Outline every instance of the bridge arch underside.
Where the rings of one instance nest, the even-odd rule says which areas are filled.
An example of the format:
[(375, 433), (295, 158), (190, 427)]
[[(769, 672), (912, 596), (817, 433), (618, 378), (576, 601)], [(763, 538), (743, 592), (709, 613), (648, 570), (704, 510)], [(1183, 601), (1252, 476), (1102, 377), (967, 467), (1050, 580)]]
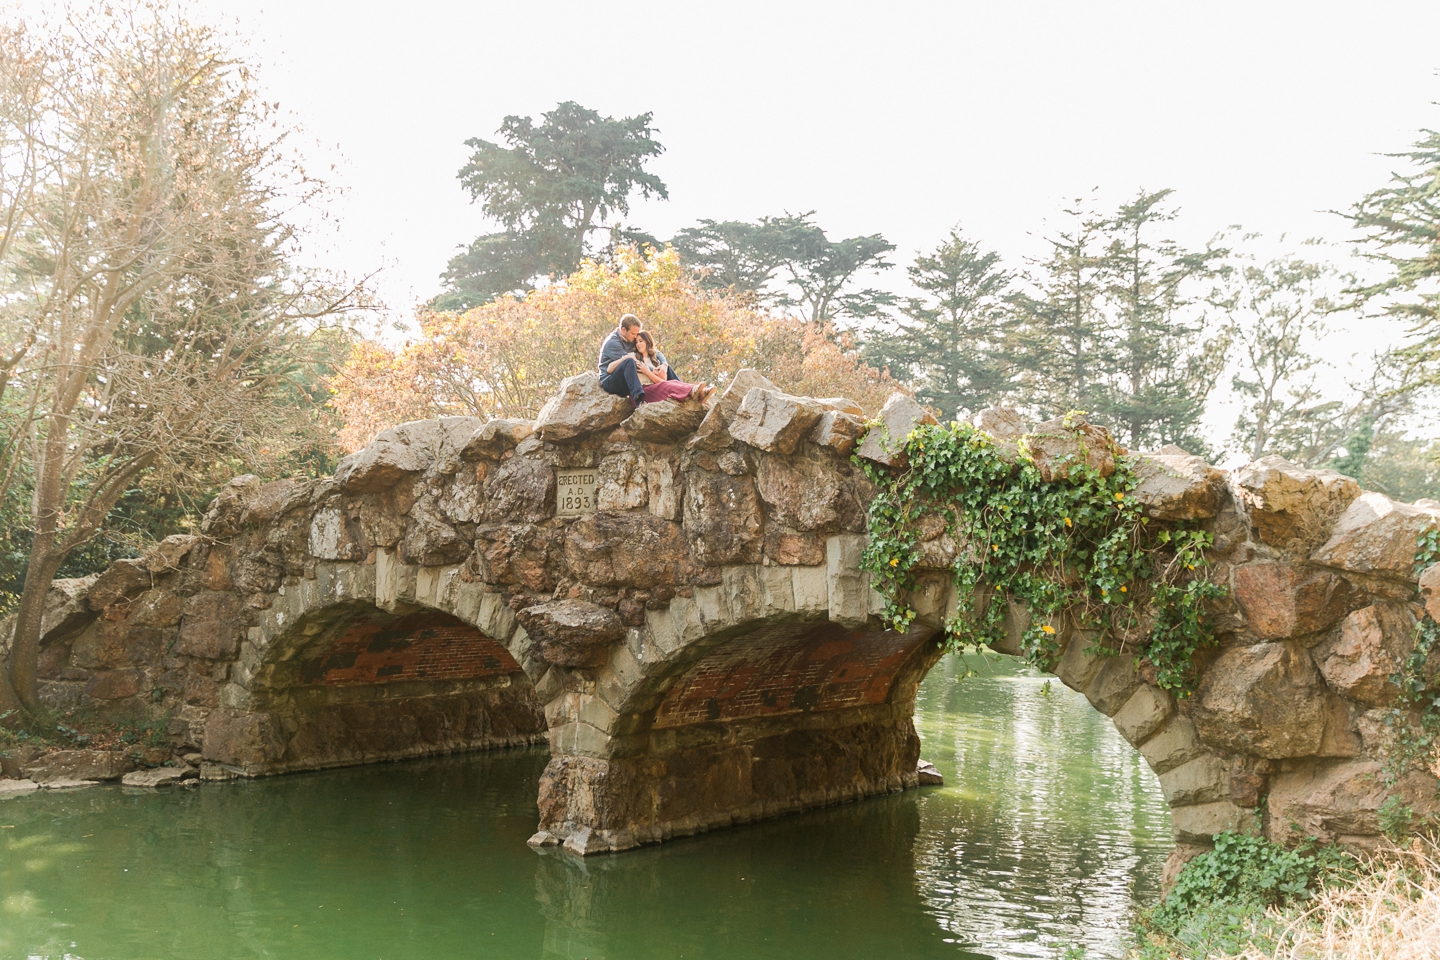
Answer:
[(320, 606), (296, 618), (268, 642), (250, 642), (238, 666), (244, 667), (247, 653), (254, 666), (226, 691), (227, 699), (205, 725), (203, 759), (252, 776), (524, 745), (545, 742), (545, 718), (529, 677), (507, 645), (445, 610), (401, 603), (387, 604), (388, 610), (362, 598)]
[[(724, 586), (696, 589), (694, 599), (676, 598), (668, 610), (652, 611), (598, 670), (553, 667), (541, 686), (557, 691), (547, 704), (552, 758), (542, 777), (539, 793), (540, 826), (532, 845), (560, 844), (579, 854), (622, 850), (732, 825), (916, 787), (920, 742), (912, 723), (919, 682), (941, 656), (937, 624), (920, 625), (905, 634), (883, 629), (874, 618), (835, 622), (822, 611), (784, 611), (727, 623), (724, 600), (742, 592), (747, 570), (728, 570)], [(791, 572), (759, 571), (787, 579)], [(686, 642), (686, 623), (697, 637)]]

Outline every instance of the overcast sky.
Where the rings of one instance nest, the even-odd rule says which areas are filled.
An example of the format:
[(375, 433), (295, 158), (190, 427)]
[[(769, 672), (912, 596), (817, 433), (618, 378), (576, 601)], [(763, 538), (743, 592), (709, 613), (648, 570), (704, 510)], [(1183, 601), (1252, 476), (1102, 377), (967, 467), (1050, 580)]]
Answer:
[[(491, 138), (506, 114), (535, 115), (568, 98), (615, 117), (651, 111), (666, 151), (651, 167), (669, 185), (671, 200), (637, 205), (630, 220), (663, 238), (702, 217), (737, 220), (811, 208), (832, 237), (881, 232), (897, 245), (901, 264), (938, 242), (955, 223), (1013, 260), (1039, 252), (1046, 221), (1069, 199), (1098, 187), (1106, 202), (1119, 202), (1141, 188), (1175, 187), (1183, 212), (1178, 234), (1195, 243), (1236, 222), (1265, 233), (1347, 239), (1344, 222), (1329, 214), (1383, 183), (1395, 163), (1379, 154), (1410, 145), (1421, 126), (1440, 126), (1440, 2), (1168, 3), (749, 3), (675, 4), (227, 1), (203, 3), (202, 13), (250, 38), (266, 85), (306, 131), (318, 162), (340, 161), (333, 179), (347, 191), (334, 209), (340, 225), (323, 256), (354, 274), (383, 267), (378, 288), (401, 313), (438, 291), (438, 275), (455, 249), (489, 227), (455, 180), (470, 137)], [(904, 285), (898, 267), (887, 285)]]

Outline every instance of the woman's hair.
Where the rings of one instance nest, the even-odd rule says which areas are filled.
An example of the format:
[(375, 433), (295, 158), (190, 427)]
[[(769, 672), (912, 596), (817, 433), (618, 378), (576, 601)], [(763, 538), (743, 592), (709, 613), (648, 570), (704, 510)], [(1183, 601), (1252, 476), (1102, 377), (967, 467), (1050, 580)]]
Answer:
[(638, 343), (641, 339), (646, 343), (647, 353), (652, 359), (655, 356), (656, 350), (652, 336), (648, 331), (642, 330), (637, 335), (637, 353), (638, 351)]

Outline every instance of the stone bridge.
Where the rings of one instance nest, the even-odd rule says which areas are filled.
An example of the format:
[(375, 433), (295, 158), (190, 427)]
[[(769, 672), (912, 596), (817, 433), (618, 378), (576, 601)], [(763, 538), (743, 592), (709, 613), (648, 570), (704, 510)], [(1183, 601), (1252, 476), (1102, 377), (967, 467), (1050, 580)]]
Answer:
[[(948, 569), (956, 547), (939, 531), (921, 546), (929, 570), (912, 600), (920, 614), (908, 634), (884, 629), (860, 561), (870, 487), (851, 452), (889, 463), (885, 437), (902, 437), (926, 414), (903, 396), (893, 397), (871, 435), (852, 403), (787, 396), (750, 370), (707, 406), (665, 403), (639, 409), (600, 392), (593, 374), (570, 379), (535, 421), (442, 419), (389, 428), (324, 481), (233, 479), (211, 506), (198, 536), (170, 537), (144, 560), (122, 561), (96, 577), (56, 583), (47, 615), (41, 667), (46, 702), (116, 717), (167, 715), (177, 754), (202, 754), (204, 777), (251, 776), (548, 741), (551, 759), (540, 784), (537, 844), (559, 843), (578, 853), (604, 852), (916, 786), (920, 744), (911, 722), (917, 685), (942, 653), (936, 640), (955, 602)], [(1205, 655), (1197, 695), (1176, 702), (1142, 658), (1097, 656), (1091, 639), (1064, 629), (1057, 677), (1086, 696), (1150, 762), (1170, 803), (1180, 859), (1223, 828), (1257, 826), (1280, 840), (1306, 835), (1374, 846), (1393, 682), (1421, 611), (1412, 565), (1416, 534), (1435, 520), (1440, 504), (1398, 505), (1333, 472), (1308, 472), (1271, 457), (1228, 475), (1173, 447), (1142, 460), (1140, 497), (1153, 517), (1202, 521), (1215, 535), (1212, 575), (1229, 584), (1231, 598), (1217, 614), (1222, 645)], [(1417, 773), (1397, 787), (1420, 812), (1434, 809), (1436, 779)], [(988, 410), (980, 423), (1004, 439), (1024, 431), (1013, 414)], [(1017, 638), (1026, 613), (1011, 610)]]

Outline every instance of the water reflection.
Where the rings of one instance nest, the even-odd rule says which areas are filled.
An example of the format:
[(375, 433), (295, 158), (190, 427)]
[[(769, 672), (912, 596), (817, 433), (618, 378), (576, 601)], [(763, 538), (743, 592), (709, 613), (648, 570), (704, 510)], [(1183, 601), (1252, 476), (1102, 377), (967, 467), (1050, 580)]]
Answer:
[(1043, 696), (1041, 680), (1002, 664), (981, 678), (954, 683), (955, 664), (943, 664), (925, 681), (917, 714), (926, 756), (944, 771), (948, 785), (716, 833), (618, 856), (582, 860), (553, 852), (538, 856), (523, 845), (535, 824), (534, 796), (544, 752), (521, 751), (326, 772), (160, 793), (108, 788), (16, 798), (0, 804), (0, 957), (387, 958), (785, 958), (1051, 956), (1063, 945), (1084, 941), (1095, 955), (1116, 955), (1134, 898), (1152, 896), (1169, 831), (1153, 780), (1103, 718), (1062, 688)]
[(1134, 904), (1157, 896), (1159, 868), (1169, 847), (1169, 820), (1157, 782), (1140, 757), (1081, 696), (1006, 657), (971, 657), (967, 661), (981, 675), (959, 680), (967, 663), (948, 658), (928, 677), (917, 700), (916, 725), (923, 739), (922, 753), (946, 774), (946, 787), (921, 793), (922, 832), (917, 841), (921, 894), (946, 930), (981, 952), (1017, 957), (1053, 955), (1059, 947), (1083, 943), (1092, 955), (1121, 955)]

